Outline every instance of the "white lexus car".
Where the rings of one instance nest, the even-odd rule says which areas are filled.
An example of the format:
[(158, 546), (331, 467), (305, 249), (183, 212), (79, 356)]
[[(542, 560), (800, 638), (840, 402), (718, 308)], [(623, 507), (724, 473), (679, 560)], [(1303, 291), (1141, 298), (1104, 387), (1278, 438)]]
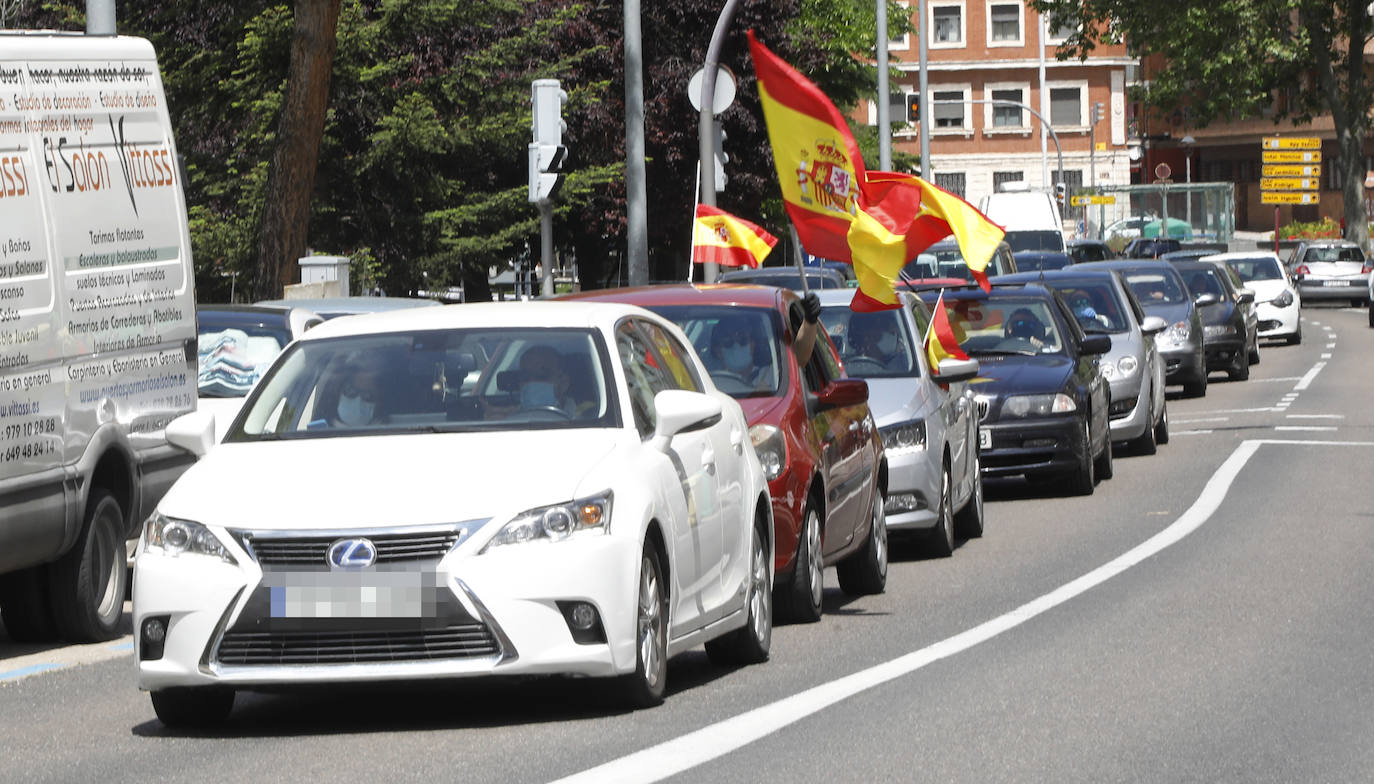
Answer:
[(417, 309), (325, 322), (292, 343), (254, 387), (237, 422), (217, 444), (211, 412), (190, 413), (168, 424), (168, 440), (203, 457), (170, 489), (146, 525), (136, 562), (133, 601), (139, 687), (150, 692), (156, 715), (167, 725), (207, 725), (228, 717), (236, 690), (314, 683), (502, 675), (572, 674), (612, 679), (630, 706), (656, 705), (663, 698), (668, 657), (704, 642), (713, 660), (759, 663), (768, 657), (772, 628), (773, 532), (767, 486), (739, 404), (716, 390), (689, 343), (674, 324), (638, 307), (606, 303), (534, 302)]

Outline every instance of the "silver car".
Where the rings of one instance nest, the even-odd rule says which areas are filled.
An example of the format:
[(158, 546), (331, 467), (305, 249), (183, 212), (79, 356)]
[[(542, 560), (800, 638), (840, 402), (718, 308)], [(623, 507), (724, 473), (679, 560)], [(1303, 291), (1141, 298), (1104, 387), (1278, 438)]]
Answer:
[(1357, 243), (1346, 240), (1314, 240), (1300, 243), (1289, 256), (1286, 263), (1295, 280), (1303, 302), (1345, 300), (1358, 307), (1368, 305), (1370, 300), (1366, 282), (1372, 270), (1364, 252)]
[(996, 277), (993, 282), (1039, 282), (1059, 292), (1086, 334), (1109, 334), (1112, 348), (1099, 359), (1099, 365), (1110, 384), (1111, 398), (1109, 412), (1112, 442), (1124, 442), (1136, 454), (1154, 454), (1158, 445), (1169, 440), (1167, 405), (1165, 397), (1165, 362), (1155, 345), (1155, 336), (1168, 326), (1163, 318), (1147, 315), (1119, 271), (1100, 267), (1090, 269), (1074, 266), (1067, 269)]
[(933, 374), (922, 346), (931, 313), (914, 294), (899, 292), (901, 308), (861, 314), (850, 309), (853, 291), (818, 291), (823, 307), (821, 319), (841, 355), (848, 376), (865, 379), (869, 389), (868, 402), (883, 439), (888, 465), (888, 490), (885, 509), (889, 531), (927, 531), (930, 553), (943, 557), (952, 554), (956, 537), (973, 538), (983, 535), (983, 495), (978, 452), (976, 405), (967, 384), (979, 373), (977, 360), (944, 359)]

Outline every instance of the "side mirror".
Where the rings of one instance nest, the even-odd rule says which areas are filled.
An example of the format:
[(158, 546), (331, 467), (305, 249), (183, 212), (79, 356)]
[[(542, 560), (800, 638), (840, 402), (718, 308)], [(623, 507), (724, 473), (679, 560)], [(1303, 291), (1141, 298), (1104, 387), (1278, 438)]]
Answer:
[(1199, 307), (1216, 304), (1221, 300), (1214, 294), (1208, 293), (1200, 293), (1194, 299), (1194, 304)]
[(1255, 294), (1253, 290), (1248, 288), (1242, 288), (1237, 290), (1238, 300), (1241, 303), (1253, 303), (1255, 300)]
[(1159, 316), (1148, 316), (1141, 322), (1141, 330), (1146, 334), (1152, 335), (1160, 332), (1167, 328), (1167, 322)]
[(674, 435), (712, 426), (723, 416), (721, 402), (707, 394), (683, 390), (665, 390), (656, 394), (654, 399), (656, 422), (653, 445), (661, 451), (666, 451)]
[(167, 424), (165, 431), (167, 441), (173, 445), (190, 452), (198, 458), (205, 456), (216, 442), (215, 424), (215, 414), (209, 411), (197, 410), (178, 417)]
[(1111, 341), (1110, 336), (1103, 334), (1088, 334), (1081, 343), (1081, 350), (1083, 354), (1094, 355), (1100, 355), (1109, 351), (1111, 347)]
[(978, 360), (974, 359), (963, 360), (952, 358), (945, 358), (940, 360), (939, 365), (934, 372), (935, 380), (942, 384), (948, 384), (972, 380), (978, 375), (980, 368)]
[(818, 396), (818, 400), (821, 405), (829, 407), (843, 407), (867, 403), (869, 392), (867, 382), (861, 379), (843, 379), (832, 382), (822, 389)]

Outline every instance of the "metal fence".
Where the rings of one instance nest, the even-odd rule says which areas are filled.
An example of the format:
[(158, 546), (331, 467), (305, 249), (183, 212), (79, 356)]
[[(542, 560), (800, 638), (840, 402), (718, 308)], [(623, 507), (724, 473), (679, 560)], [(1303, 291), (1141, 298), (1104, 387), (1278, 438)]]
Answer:
[(1230, 242), (1235, 232), (1235, 185), (1229, 183), (1170, 183), (1143, 185), (1102, 186), (1096, 189), (1079, 189), (1069, 195), (1113, 197), (1114, 203), (1066, 207), (1065, 221), (1073, 223), (1073, 235), (1110, 240), (1114, 237), (1139, 237), (1142, 231), (1183, 239)]

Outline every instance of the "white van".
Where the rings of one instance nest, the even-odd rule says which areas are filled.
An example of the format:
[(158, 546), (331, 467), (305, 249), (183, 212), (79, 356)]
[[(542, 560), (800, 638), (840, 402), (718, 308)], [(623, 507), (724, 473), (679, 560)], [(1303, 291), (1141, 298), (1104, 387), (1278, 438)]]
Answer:
[(1040, 250), (1067, 252), (1061, 217), (1057, 202), (1052, 194), (1024, 189), (1006, 190), (983, 197), (980, 201), (979, 208), (988, 218), (1006, 229), (1005, 241), (1010, 245), (1013, 252)]
[(63, 33), (0, 31), (0, 608), (7, 633), (15, 640), (91, 641), (116, 637), (127, 585), (126, 542), (193, 457), (165, 442), (165, 423), (196, 406), (196, 317), (187, 215), (169, 116), (154, 50), (147, 40)]

